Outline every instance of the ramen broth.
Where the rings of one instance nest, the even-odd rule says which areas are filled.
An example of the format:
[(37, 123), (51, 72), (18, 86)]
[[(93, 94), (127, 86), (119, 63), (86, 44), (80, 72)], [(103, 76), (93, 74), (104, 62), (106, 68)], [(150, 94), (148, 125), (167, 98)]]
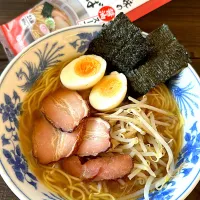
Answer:
[[(157, 131), (160, 133), (161, 137), (165, 139), (173, 152), (174, 159), (176, 160), (182, 144), (182, 127), (183, 123), (181, 115), (177, 105), (172, 95), (166, 86), (163, 84), (153, 89), (147, 94), (134, 102), (130, 99), (125, 101), (116, 109), (103, 113), (95, 111), (92, 115), (100, 117), (110, 123), (111, 127), (111, 146), (107, 152), (101, 153), (97, 156), (103, 157), (113, 155), (116, 153), (126, 154), (130, 154), (133, 160), (134, 168), (131, 172), (135, 171), (132, 179), (126, 176), (116, 180), (111, 180), (94, 182), (89, 180), (83, 181), (76, 177), (71, 176), (62, 170), (61, 165), (62, 160), (57, 162), (46, 165), (41, 165), (33, 155), (32, 144), (32, 138), (33, 128), (38, 118), (41, 117), (40, 110), (43, 99), (57, 90), (62, 87), (59, 76), (64, 66), (62, 65), (53, 67), (49, 67), (41, 76), (28, 93), (23, 103), (22, 109), (23, 113), (20, 119), (20, 136), (21, 146), (30, 168), (41, 182), (51, 190), (65, 199), (122, 199), (133, 199), (143, 195), (144, 191), (142, 190), (149, 176), (149, 172), (136, 167), (141, 165), (141, 157), (136, 156), (138, 151), (145, 158), (151, 169), (156, 175), (157, 180), (162, 177), (166, 177), (167, 173), (166, 166), (169, 159), (168, 153), (162, 145), (161, 149), (162, 157), (159, 158), (160, 162), (153, 162), (157, 159), (152, 152), (154, 152), (155, 141), (151, 135), (151, 133), (143, 135), (136, 131), (131, 133), (129, 130), (133, 130), (123, 118), (128, 112), (127, 117), (128, 118), (134, 117), (132, 113), (128, 113), (132, 108), (130, 105), (138, 106), (137, 110), (147, 121), (153, 118), (156, 125)], [(127, 127), (127, 130), (122, 133), (124, 139), (129, 139), (137, 137), (140, 142), (131, 147), (124, 148), (123, 144), (128, 144), (115, 139), (115, 131)], [(144, 125), (138, 123), (137, 125), (141, 131), (149, 131)], [(145, 155), (145, 151), (141, 150), (145, 147), (151, 156)], [(131, 154), (134, 148), (136, 153), (135, 155)], [(163, 113), (159, 112), (163, 109)], [(115, 113), (120, 110), (117, 114)]]

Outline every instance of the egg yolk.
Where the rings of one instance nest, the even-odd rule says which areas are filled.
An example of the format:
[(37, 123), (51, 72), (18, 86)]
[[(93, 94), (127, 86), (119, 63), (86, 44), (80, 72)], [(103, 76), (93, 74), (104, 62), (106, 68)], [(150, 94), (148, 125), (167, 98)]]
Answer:
[(119, 91), (122, 86), (122, 83), (118, 78), (114, 77), (111, 78), (111, 77), (107, 78), (104, 78), (104, 80), (102, 80), (99, 86), (100, 91), (101, 95), (105, 96), (106, 97), (112, 97), (116, 95)]
[(83, 58), (76, 63), (75, 68), (75, 73), (79, 76), (84, 77), (88, 77), (96, 75), (99, 71), (101, 66), (100, 62), (93, 58), (91, 58), (85, 57), (87, 58)]

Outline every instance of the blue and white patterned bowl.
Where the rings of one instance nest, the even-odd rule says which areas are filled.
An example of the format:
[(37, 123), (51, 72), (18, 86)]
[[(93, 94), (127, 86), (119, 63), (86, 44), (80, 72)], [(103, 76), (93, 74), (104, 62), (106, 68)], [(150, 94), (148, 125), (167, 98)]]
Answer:
[[(94, 26), (88, 26), (72, 27), (58, 31), (35, 42), (28, 47), (13, 60), (7, 67), (0, 77), (0, 151), (1, 155), (0, 160), (0, 172), (2, 177), (13, 192), (22, 200), (44, 200), (48, 199), (55, 200), (63, 200), (55, 194), (54, 194), (38, 181), (36, 177), (32, 174), (20, 149), (20, 142), (18, 136), (18, 126), (19, 122), (18, 118), (20, 114), (20, 107), (26, 93), (39, 76), (48, 66), (59, 63), (63, 61), (72, 59), (83, 54), (88, 47), (90, 41), (97, 35), (102, 26)], [(180, 153), (176, 167), (182, 166), (181, 170), (178, 172), (174, 178), (170, 180), (162, 190), (151, 193), (151, 199), (165, 200), (185, 199), (197, 184), (200, 178), (200, 79), (192, 67), (190, 65), (170, 81), (169, 86), (180, 108), (182, 114), (185, 120), (184, 133), (184, 140), (182, 149)]]

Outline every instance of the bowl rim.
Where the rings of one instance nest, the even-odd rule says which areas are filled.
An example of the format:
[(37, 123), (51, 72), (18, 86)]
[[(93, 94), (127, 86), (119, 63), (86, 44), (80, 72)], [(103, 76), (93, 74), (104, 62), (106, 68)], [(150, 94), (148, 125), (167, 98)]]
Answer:
[[(7, 73), (12, 69), (12, 67), (16, 62), (19, 59), (29, 50), (34, 46), (46, 39), (56, 35), (60, 33), (76, 29), (83, 28), (90, 28), (95, 27), (100, 28), (103, 26), (98, 24), (96, 25), (76, 25), (64, 28), (51, 33), (40, 38), (32, 43), (26, 47), (18, 54), (13, 58), (3, 71), (0, 76), (0, 94), (1, 92), (1, 85), (6, 77)], [(6, 184), (17, 197), (21, 200), (31, 200), (22, 190), (18, 188), (17, 184), (12, 180), (4, 166), (0, 157), (0, 174)]]
[[(87, 25), (76, 25), (68, 27), (58, 30), (40, 38), (32, 43), (21, 51), (18, 55), (16, 55), (6, 67), (0, 76), (0, 87), (3, 82), (3, 81), (6, 77), (7, 74), (18, 59), (19, 59), (29, 50), (34, 46), (46, 39), (56, 35), (60, 33), (76, 29), (83, 28), (90, 28), (97, 27), (95, 28), (100, 28), (103, 26), (97, 24), (89, 25), (85, 24)], [(18, 188), (17, 184), (12, 180), (2, 162), (0, 157), (0, 174), (6, 184), (15, 195), (21, 200), (31, 200), (22, 190)], [(200, 180), (200, 168), (194, 178), (185, 190), (178, 196), (177, 200), (184, 200), (193, 190), (196, 186)], [(198, 83), (200, 86), (200, 78), (199, 76), (192, 66), (189, 63), (188, 67), (191, 72)], [(144, 35), (148, 35), (148, 33), (143, 32)], [(0, 88), (0, 92), (1, 94), (1, 90)]]

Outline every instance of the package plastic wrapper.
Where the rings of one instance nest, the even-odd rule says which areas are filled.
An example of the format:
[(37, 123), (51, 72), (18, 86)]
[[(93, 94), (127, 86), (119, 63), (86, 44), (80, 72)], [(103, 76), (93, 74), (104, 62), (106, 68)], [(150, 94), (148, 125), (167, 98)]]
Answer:
[(10, 60), (20, 52), (27, 46), (36, 40), (50, 33), (63, 28), (72, 26), (76, 25), (93, 24), (101, 24), (106, 23), (112, 20), (121, 12), (123, 12), (133, 21), (141, 17), (151, 11), (170, 1), (171, 0), (102, 0), (43, 0), (32, 8), (22, 14), (6, 24), (0, 25), (0, 41), (3, 46), (8, 58)]

